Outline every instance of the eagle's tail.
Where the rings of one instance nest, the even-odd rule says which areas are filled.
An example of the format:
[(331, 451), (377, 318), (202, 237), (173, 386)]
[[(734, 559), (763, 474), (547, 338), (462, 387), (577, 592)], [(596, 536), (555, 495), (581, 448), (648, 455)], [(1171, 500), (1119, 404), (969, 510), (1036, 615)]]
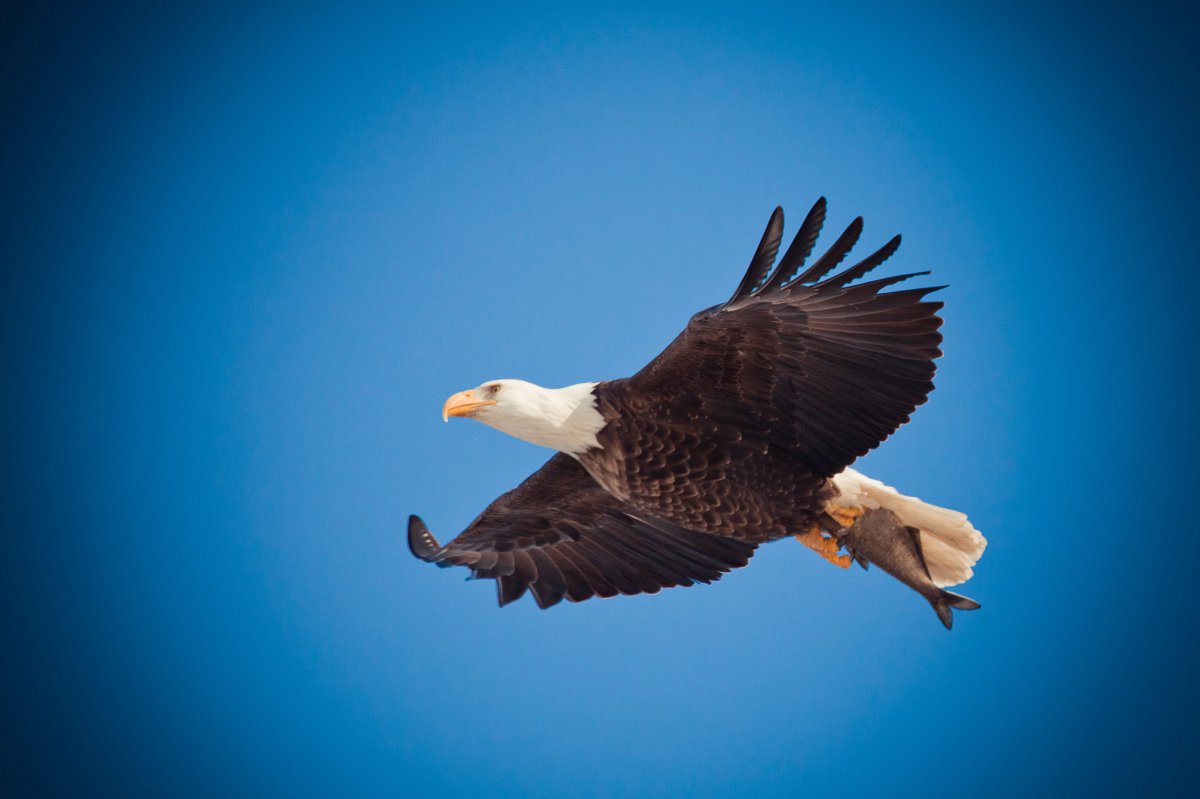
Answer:
[[(906, 496), (879, 481), (848, 468), (832, 479), (841, 494), (830, 502), (834, 508), (846, 508), (858, 511), (882, 508), (892, 511), (902, 525), (919, 529), (921, 550), (930, 579), (939, 588), (965, 582), (973, 576), (973, 567), (985, 550), (987, 542), (983, 535), (970, 524), (966, 515), (960, 512), (932, 505), (914, 497)], [(961, 607), (953, 601), (962, 598), (945, 591), (945, 603), (952, 607)], [(935, 605), (940, 617), (943, 611)]]

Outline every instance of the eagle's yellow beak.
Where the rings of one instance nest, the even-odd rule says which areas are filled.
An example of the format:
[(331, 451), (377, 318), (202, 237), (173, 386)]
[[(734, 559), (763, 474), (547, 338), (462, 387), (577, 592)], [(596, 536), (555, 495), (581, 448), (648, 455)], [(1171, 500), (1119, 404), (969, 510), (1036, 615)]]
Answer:
[(448, 398), (443, 407), (443, 420), (448, 421), (449, 417), (469, 417), (476, 410), (482, 407), (496, 404), (496, 400), (479, 400), (471, 389), (454, 394)]

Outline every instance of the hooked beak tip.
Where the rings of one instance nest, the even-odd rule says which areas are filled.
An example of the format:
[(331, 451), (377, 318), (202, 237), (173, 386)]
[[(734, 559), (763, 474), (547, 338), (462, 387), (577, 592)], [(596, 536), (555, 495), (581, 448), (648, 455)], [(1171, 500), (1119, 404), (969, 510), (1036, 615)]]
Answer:
[(497, 404), (494, 400), (478, 400), (471, 389), (456, 394), (447, 399), (442, 410), (443, 420), (447, 422), (450, 417), (471, 417), (482, 407)]

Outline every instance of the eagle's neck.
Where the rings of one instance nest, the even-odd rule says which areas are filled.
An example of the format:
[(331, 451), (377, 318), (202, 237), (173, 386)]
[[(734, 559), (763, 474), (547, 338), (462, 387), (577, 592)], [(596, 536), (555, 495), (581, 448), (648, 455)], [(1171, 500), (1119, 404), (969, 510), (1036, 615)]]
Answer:
[(521, 414), (491, 421), (485, 417), (481, 418), (509, 435), (574, 456), (600, 446), (596, 436), (606, 423), (597, 408), (593, 390), (597, 383), (587, 382), (560, 388), (546, 388), (529, 384), (529, 390), (521, 394)]

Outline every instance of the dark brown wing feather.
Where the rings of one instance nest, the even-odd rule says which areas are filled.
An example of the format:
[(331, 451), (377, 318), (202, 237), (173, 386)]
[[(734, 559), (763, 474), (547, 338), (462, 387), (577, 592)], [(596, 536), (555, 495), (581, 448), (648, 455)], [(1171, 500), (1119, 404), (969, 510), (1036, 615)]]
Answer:
[(572, 457), (559, 453), (515, 489), (498, 498), (459, 536), (442, 547), (417, 516), (409, 519), (409, 546), (415, 556), (442, 566), (462, 565), (470, 568), (475, 577), (496, 579), (500, 605), (516, 600), (529, 589), (540, 607), (550, 607), (565, 598), (572, 601), (623, 594), (655, 593), (662, 588), (712, 582), (731, 569), (746, 565), (755, 548), (752, 544), (693, 531), (638, 513), (603, 490)]
[(923, 300), (936, 287), (886, 292), (882, 290), (915, 274), (908, 274), (852, 285), (896, 251), (899, 236), (860, 262), (829, 277), (862, 233), (861, 217), (809, 269), (801, 271), (825, 214), (823, 198), (812, 210), (774, 274), (762, 260), (777, 251), (782, 215), (776, 210), (742, 282), (729, 302), (697, 314), (673, 343), (634, 377), (598, 386), (599, 406), (609, 425), (598, 435), (603, 448), (583, 455), (583, 463), (607, 490), (647, 512), (690, 528), (759, 541), (797, 532), (818, 513), (827, 480), (896, 431), (930, 392), (941, 340), (940, 303)]

